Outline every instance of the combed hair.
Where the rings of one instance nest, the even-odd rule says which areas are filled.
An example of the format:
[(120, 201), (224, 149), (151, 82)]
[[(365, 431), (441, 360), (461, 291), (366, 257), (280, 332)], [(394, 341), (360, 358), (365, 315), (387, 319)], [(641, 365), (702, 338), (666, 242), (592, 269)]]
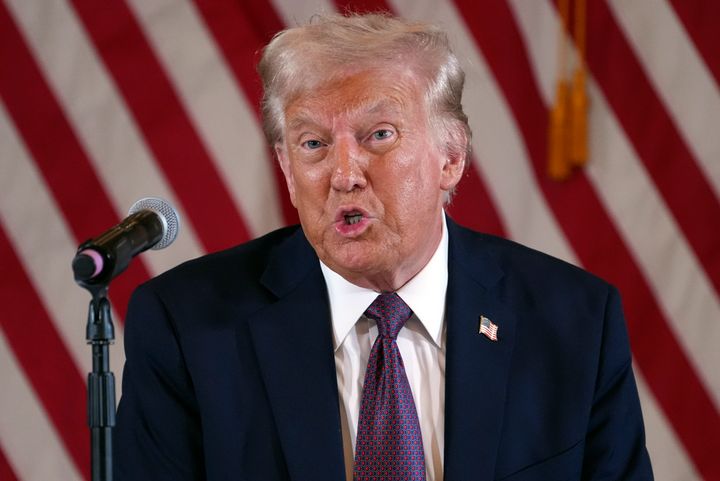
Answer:
[(258, 69), (264, 88), (262, 107), (264, 131), (271, 146), (283, 140), (284, 109), (297, 97), (334, 77), (372, 68), (399, 64), (408, 66), (425, 82), (425, 97), (431, 123), (441, 134), (439, 140), (445, 144), (448, 154), (468, 154), (470, 148), (471, 132), (461, 103), (464, 80), (464, 73), (457, 58), (450, 49), (447, 35), (437, 27), (429, 24), (405, 21), (386, 14), (315, 15), (308, 24), (287, 29), (278, 33), (264, 49)]

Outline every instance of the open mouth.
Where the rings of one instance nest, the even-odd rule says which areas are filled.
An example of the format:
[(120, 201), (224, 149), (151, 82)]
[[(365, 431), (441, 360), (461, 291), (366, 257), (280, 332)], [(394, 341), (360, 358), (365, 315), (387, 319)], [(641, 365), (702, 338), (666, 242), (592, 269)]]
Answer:
[(372, 218), (370, 214), (358, 205), (346, 205), (338, 208), (334, 221), (334, 228), (339, 235), (346, 238), (354, 238), (363, 234), (369, 227)]
[(363, 217), (361, 213), (353, 212), (348, 213), (344, 214), (344, 221), (346, 225), (352, 225), (357, 223), (361, 221)]

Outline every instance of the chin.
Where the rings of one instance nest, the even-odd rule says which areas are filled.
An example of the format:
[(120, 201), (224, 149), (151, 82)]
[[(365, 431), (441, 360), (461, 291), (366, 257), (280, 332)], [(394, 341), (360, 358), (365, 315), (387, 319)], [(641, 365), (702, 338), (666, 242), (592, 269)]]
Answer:
[(346, 273), (361, 276), (372, 274), (381, 270), (377, 253), (368, 249), (364, 249), (359, 246), (345, 246), (333, 252), (328, 252), (328, 256), (331, 261), (327, 266), (334, 267), (340, 273)]
[(374, 260), (369, 256), (353, 254), (354, 255), (343, 255), (341, 254), (336, 256), (332, 256), (334, 263), (340, 269), (360, 274), (373, 270)]

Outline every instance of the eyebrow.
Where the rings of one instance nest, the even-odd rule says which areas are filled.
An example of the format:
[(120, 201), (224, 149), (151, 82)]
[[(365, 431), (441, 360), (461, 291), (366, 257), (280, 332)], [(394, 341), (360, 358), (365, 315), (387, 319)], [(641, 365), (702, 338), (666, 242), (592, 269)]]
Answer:
[(399, 114), (401, 110), (401, 106), (400, 102), (386, 98), (381, 98), (371, 104), (366, 108), (365, 113), (373, 114), (378, 113), (385, 111), (389, 111), (390, 113), (394, 113)]
[(294, 130), (308, 124), (316, 124), (315, 120), (309, 115), (302, 113), (288, 120), (287, 129), (290, 130)]
[[(351, 106), (346, 110), (351, 116), (365, 114), (375, 114), (387, 112), (387, 113), (399, 115), (402, 109), (398, 101), (389, 99), (385, 96), (368, 102), (362, 102), (358, 105)], [(306, 125), (318, 125), (317, 118), (312, 112), (312, 109), (306, 107), (301, 109), (298, 114), (293, 116), (288, 122), (287, 126), (288, 130), (294, 130)]]

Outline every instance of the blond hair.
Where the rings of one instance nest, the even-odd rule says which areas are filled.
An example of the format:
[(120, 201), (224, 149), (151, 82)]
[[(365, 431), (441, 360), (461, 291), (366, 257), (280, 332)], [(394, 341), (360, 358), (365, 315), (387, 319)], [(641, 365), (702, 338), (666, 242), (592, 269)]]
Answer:
[(384, 14), (314, 16), (308, 24), (284, 30), (278, 33), (265, 48), (258, 66), (264, 89), (262, 104), (264, 130), (270, 145), (283, 141), (284, 108), (294, 99), (336, 76), (387, 65), (407, 65), (424, 82), (426, 103), (430, 117), (430, 124), (437, 128), (447, 153), (466, 156), (470, 149), (471, 132), (461, 103), (464, 80), (464, 73), (457, 58), (450, 49), (447, 35), (437, 27), (429, 24), (406, 21)]

